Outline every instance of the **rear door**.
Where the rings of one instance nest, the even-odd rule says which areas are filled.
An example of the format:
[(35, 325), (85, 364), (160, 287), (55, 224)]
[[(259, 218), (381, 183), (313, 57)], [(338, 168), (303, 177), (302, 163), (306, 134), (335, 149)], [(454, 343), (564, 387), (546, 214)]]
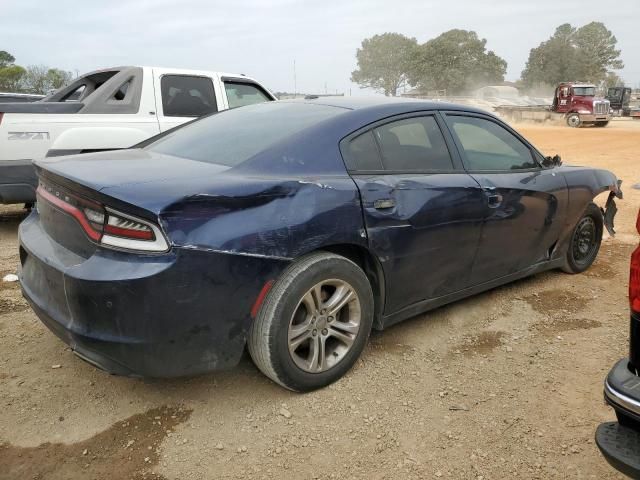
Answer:
[(558, 239), (565, 220), (568, 193), (565, 180), (552, 169), (542, 169), (537, 158), (539, 154), (514, 131), (492, 117), (460, 112), (447, 112), (445, 117), (467, 171), (481, 185), (484, 195), (485, 216), (480, 244), (472, 272), (471, 283), (477, 284), (520, 271), (539, 262), (548, 260)]
[(161, 132), (165, 131), (188, 121), (224, 109), (223, 96), (217, 80), (205, 73), (178, 73), (174, 71), (167, 71), (154, 69), (154, 84), (156, 95), (156, 109)]
[(484, 214), (484, 196), (477, 182), (463, 170), (450, 137), (444, 134), (442, 121), (438, 114), (425, 112), (384, 121), (355, 133), (342, 141), (341, 148), (350, 173), (360, 191), (370, 248), (381, 262), (385, 276), (386, 299), (385, 314), (392, 314), (420, 301), (437, 297), (462, 289), (467, 285), (477, 246)]

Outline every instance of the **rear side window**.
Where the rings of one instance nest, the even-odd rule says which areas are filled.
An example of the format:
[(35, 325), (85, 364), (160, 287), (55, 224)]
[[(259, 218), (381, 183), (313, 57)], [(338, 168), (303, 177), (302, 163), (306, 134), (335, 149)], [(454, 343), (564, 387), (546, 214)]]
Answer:
[(383, 169), (375, 138), (374, 138), (372, 130), (360, 135), (349, 142), (349, 154), (347, 162), (350, 170), (381, 170)]
[[(207, 117), (186, 125), (160, 138), (146, 147), (152, 151), (194, 160), (229, 166), (238, 165), (275, 144), (288, 138), (299, 132), (347, 111), (341, 108), (319, 105), (312, 105), (300, 103), (270, 102), (226, 111)], [(282, 161), (293, 161), (294, 159), (283, 158)]]
[(234, 108), (259, 103), (270, 101), (272, 100), (266, 93), (261, 90), (258, 86), (245, 83), (224, 82), (225, 90), (228, 98), (229, 108)]
[(217, 106), (213, 84), (210, 78), (204, 77), (181, 75), (164, 75), (161, 79), (161, 89), (163, 112), (165, 116), (186, 117), (199, 117), (217, 111)]
[(384, 169), (394, 171), (453, 170), (453, 163), (441, 131), (433, 115), (405, 119), (383, 125), (373, 131), (381, 150)]
[(504, 170), (509, 171), (535, 168), (537, 165), (529, 148), (514, 135), (501, 126), (489, 120), (476, 117), (469, 117), (448, 115), (447, 118), (464, 151), (467, 167), (471, 170)]

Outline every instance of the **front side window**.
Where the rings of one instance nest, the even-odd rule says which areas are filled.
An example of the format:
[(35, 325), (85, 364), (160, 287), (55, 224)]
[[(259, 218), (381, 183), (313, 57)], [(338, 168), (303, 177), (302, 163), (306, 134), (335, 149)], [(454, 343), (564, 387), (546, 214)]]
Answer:
[(374, 134), (381, 151), (384, 170), (399, 171), (453, 170), (453, 166), (451, 158), (442, 133), (434, 117), (429, 115), (422, 117), (414, 117), (389, 123), (374, 129)]
[(224, 82), (225, 89), (229, 104), (229, 108), (234, 108), (259, 103), (270, 101), (272, 100), (268, 95), (255, 85), (244, 83)]
[(161, 89), (163, 112), (165, 116), (188, 117), (197, 117), (218, 111), (213, 84), (210, 78), (204, 77), (181, 75), (164, 75), (161, 79)]
[(534, 160), (530, 149), (514, 135), (504, 128), (493, 121), (475, 117), (448, 115), (447, 119), (462, 148), (467, 166), (470, 170), (483, 170), (510, 171), (534, 168), (538, 166)]

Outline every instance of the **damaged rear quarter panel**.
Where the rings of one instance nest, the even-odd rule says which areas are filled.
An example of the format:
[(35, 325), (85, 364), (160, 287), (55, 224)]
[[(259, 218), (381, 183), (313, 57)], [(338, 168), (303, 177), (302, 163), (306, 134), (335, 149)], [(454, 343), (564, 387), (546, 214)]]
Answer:
[(333, 177), (310, 180), (282, 179), (242, 180), (242, 187), (232, 192), (205, 193), (191, 196), (173, 205), (162, 214), (161, 218), (172, 243), (181, 247), (249, 255), (291, 259), (328, 245), (347, 243), (365, 244), (359, 196), (350, 178)]

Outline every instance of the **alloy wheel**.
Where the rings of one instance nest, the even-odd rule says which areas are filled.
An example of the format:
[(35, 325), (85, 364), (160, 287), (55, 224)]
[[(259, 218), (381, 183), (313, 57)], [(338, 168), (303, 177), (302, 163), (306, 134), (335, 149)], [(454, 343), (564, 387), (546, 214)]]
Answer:
[(306, 372), (319, 373), (328, 370), (340, 362), (351, 349), (360, 329), (361, 319), (361, 310), (360, 299), (352, 286), (343, 280), (330, 279), (321, 281), (308, 290), (298, 303), (290, 321), (288, 331), (288, 345), (291, 358), (298, 367)]

